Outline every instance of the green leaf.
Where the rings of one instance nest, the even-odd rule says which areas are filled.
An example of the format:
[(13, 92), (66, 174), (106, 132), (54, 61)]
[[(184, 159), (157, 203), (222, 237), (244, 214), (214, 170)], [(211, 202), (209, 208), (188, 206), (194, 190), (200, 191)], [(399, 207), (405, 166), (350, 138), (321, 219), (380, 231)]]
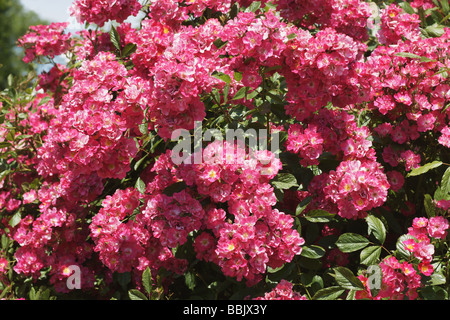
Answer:
[(148, 134), (148, 123), (146, 122), (141, 124), (137, 127), (139, 127), (139, 131), (144, 135)]
[(406, 13), (411, 14), (415, 14), (414, 8), (407, 2), (406, 1), (399, 4), (399, 5)]
[(431, 195), (427, 194), (425, 194), (424, 199), (424, 207), (428, 217), (433, 217), (437, 214), (435, 214), (435, 209)]
[(141, 194), (144, 194), (146, 189), (146, 186), (144, 181), (139, 177), (136, 182), (135, 187)]
[(196, 278), (194, 273), (192, 272), (186, 272), (185, 275), (185, 282), (187, 286), (190, 290), (194, 290), (196, 286)]
[(412, 53), (406, 52), (401, 52), (394, 54), (395, 56), (408, 58), (417, 59), (421, 59), (422, 57), (418, 55)]
[(319, 259), (324, 256), (326, 252), (325, 249), (317, 245), (312, 245), (308, 246), (303, 246), (302, 249), (301, 256), (311, 259)]
[(444, 14), (447, 15), (449, 13), (450, 9), (449, 3), (448, 0), (440, 0), (442, 8)]
[(436, 286), (429, 286), (420, 289), (420, 294), (424, 299), (425, 300), (447, 300), (448, 298), (448, 292), (443, 289), (442, 287)]
[(329, 287), (318, 290), (312, 298), (312, 300), (335, 300), (339, 298), (345, 291), (346, 290), (341, 287), (337, 286), (333, 286)]
[(49, 300), (50, 296), (50, 288), (40, 287), (38, 294), (39, 300)]
[(408, 58), (415, 59), (420, 59), (421, 62), (426, 62), (435, 61), (435, 60), (415, 54), (407, 52), (402, 52), (394, 54), (395, 56)]
[(443, 191), (440, 186), (438, 186), (435, 191), (433, 195), (435, 201), (446, 200), (450, 200), (450, 194)]
[(275, 188), (283, 190), (285, 189), (289, 189), (292, 187), (297, 187), (299, 186), (297, 182), (296, 178), (293, 174), (289, 173), (278, 173), (271, 182)]
[(242, 80), (243, 76), (244, 75), (240, 72), (234, 72), (233, 75), (234, 79), (238, 82), (240, 82)]
[(276, 10), (277, 6), (278, 5), (271, 2), (268, 2), (264, 5), (266, 6), (265, 9), (266, 12), (270, 10)]
[(223, 41), (219, 38), (217, 39), (212, 43), (217, 47), (215, 48), (220, 49), (224, 47), (228, 42), (228, 41), (223, 42), (225, 41)]
[(448, 72), (450, 69), (446, 67), (440, 67), (438, 72), (435, 73), (431, 76), (434, 76), (440, 74), (441, 74), (443, 78), (447, 78), (448, 76)]
[(381, 246), (370, 246), (368, 247), (363, 249), (360, 254), (360, 260), (361, 264), (368, 266), (377, 263), (381, 253)]
[(7, 78), (7, 81), (8, 87), (11, 87), (9, 88), (13, 87), (14, 83), (14, 76), (11, 74), (9, 74)]
[(436, 60), (425, 57), (421, 57), (421, 62), (429, 62), (436, 61)]
[(246, 93), (248, 90), (248, 88), (246, 87), (241, 87), (243, 88), (239, 89), (233, 97), (232, 100), (236, 100), (243, 99), (245, 97)]
[(323, 281), (322, 277), (318, 275), (313, 272), (308, 272), (310, 273), (302, 273), (300, 277), (300, 281), (304, 287), (311, 287), (315, 284), (321, 288), (316, 289), (318, 290), (323, 288)]
[(228, 83), (224, 86), (223, 91), (224, 104), (225, 103), (229, 102), (228, 101), (228, 100), (230, 85)]
[(287, 38), (288, 40), (292, 40), (292, 39), (296, 38), (297, 34), (296, 33), (292, 33), (288, 35), (287, 34)]
[(441, 21), (440, 23), (443, 24), (444, 23), (450, 18), (450, 14), (447, 14)]
[(47, 103), (51, 100), (51, 97), (49, 96), (47, 96), (43, 98), (39, 101), (38, 106), (40, 106)]
[(397, 253), (403, 258), (407, 259), (411, 257), (412, 253), (406, 249), (404, 244), (402, 243), (406, 240), (410, 239), (414, 239), (414, 237), (410, 235), (406, 234), (404, 234), (397, 239), (396, 246)]
[(137, 45), (133, 43), (127, 43), (122, 51), (122, 56), (125, 57), (129, 56), (137, 50)]
[(325, 223), (330, 221), (330, 220), (336, 215), (325, 210), (320, 209), (316, 209), (314, 210), (309, 211), (305, 214), (305, 218), (309, 221), (315, 223)]
[(378, 241), (382, 244), (384, 243), (386, 236), (386, 228), (384, 224), (379, 218), (374, 216), (375, 215), (369, 215), (366, 217), (366, 221), (368, 225), (368, 232), (369, 234), (373, 234)]
[(142, 278), (142, 283), (145, 290), (148, 295), (151, 295), (152, 291), (152, 277), (151, 272), (149, 267), (147, 267), (143, 273)]
[(5, 234), (4, 233), (1, 237), (1, 246), (2, 250), (6, 251), (10, 243), (9, 237)]
[(343, 233), (338, 239), (336, 243), (337, 246), (342, 252), (347, 253), (356, 251), (364, 248), (369, 244), (369, 240), (361, 235), (353, 233)]
[(147, 154), (145, 155), (135, 163), (134, 168), (135, 171), (137, 171), (144, 161), (145, 161), (149, 154)]
[(253, 91), (247, 94), (246, 99), (250, 100), (254, 98), (259, 94), (258, 90), (253, 90)]
[(171, 196), (175, 193), (181, 192), (181, 191), (186, 189), (187, 187), (186, 183), (183, 181), (179, 181), (165, 188), (163, 193), (169, 196)]
[(129, 298), (132, 300), (148, 300), (148, 299), (143, 293), (138, 290), (134, 289), (130, 289), (128, 292)]
[(345, 299), (346, 300), (355, 300), (356, 291), (358, 290), (349, 290)]
[(228, 84), (232, 83), (231, 82), (231, 77), (227, 74), (220, 72), (216, 72), (212, 74), (212, 76), (218, 79), (223, 81)]
[(301, 215), (303, 211), (304, 211), (311, 201), (312, 198), (311, 197), (307, 197), (299, 203), (296, 208), (295, 215), (297, 216)]
[(441, 180), (441, 191), (445, 194), (446, 194), (450, 193), (450, 167), (448, 167), (444, 173)]
[(38, 300), (37, 297), (36, 293), (36, 289), (34, 287), (30, 287), (32, 288), (29, 291), (29, 299), (32, 300)]
[(11, 141), (15, 141), (15, 137), (16, 131), (14, 128), (10, 128), (8, 134), (6, 136), (6, 140)]
[(430, 163), (428, 163), (420, 167), (412, 169), (407, 175), (406, 177), (415, 176), (417, 176), (425, 173), (442, 165), (444, 163), (441, 161), (434, 161)]
[(120, 36), (116, 28), (112, 25), (111, 26), (110, 35), (110, 39), (115, 48), (120, 52), (121, 51), (120, 42)]
[(13, 227), (17, 226), (19, 224), (21, 220), (21, 213), (22, 212), (18, 211), (10, 218), (9, 223), (10, 226)]
[(425, 283), (428, 285), (432, 285), (433, 286), (438, 285), (442, 285), (446, 283), (446, 279), (444, 275), (442, 273), (438, 272), (434, 272), (434, 273), (430, 275), (429, 279), (427, 279)]
[(445, 32), (445, 28), (443, 26), (439, 25), (433, 25), (425, 28), (424, 30), (428, 36), (429, 35), (431, 37), (438, 37), (442, 36)]
[(249, 7), (248, 7), (246, 11), (249, 12), (256, 12), (261, 6), (261, 2), (259, 1), (255, 1), (251, 3)]
[(267, 272), (270, 273), (274, 273), (278, 272), (284, 268), (285, 266), (286, 265), (282, 265), (282, 266), (274, 268), (273, 268), (269, 266), (267, 268)]
[(353, 290), (361, 290), (365, 289), (364, 284), (355, 276), (351, 270), (345, 267), (337, 267), (333, 269), (335, 273), (335, 278), (338, 284), (343, 288)]

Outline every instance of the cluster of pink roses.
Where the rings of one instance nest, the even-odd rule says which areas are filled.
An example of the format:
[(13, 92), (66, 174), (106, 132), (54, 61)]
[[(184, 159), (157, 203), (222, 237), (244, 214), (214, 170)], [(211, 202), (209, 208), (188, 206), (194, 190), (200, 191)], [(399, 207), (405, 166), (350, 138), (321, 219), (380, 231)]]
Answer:
[(371, 161), (366, 161), (354, 160), (341, 162), (336, 171), (331, 171), (328, 177), (327, 184), (324, 191), (327, 196), (332, 202), (336, 204), (339, 211), (339, 215), (345, 218), (352, 219), (365, 217), (367, 211), (380, 206), (386, 201), (389, 188), (389, 183), (386, 176), (377, 162)]
[(434, 271), (434, 267), (431, 263), (435, 250), (435, 245), (430, 241), (438, 239), (445, 239), (449, 225), (448, 220), (441, 216), (435, 216), (428, 218), (421, 217), (413, 219), (412, 226), (408, 228), (408, 238), (402, 241), (405, 250), (413, 255), (416, 261), (406, 261), (400, 262), (396, 257), (392, 256), (386, 257), (380, 264), (382, 275), (382, 281), (379, 290), (375, 296), (372, 295), (368, 277), (361, 275), (357, 277), (365, 284), (366, 290), (357, 291), (356, 296), (357, 299), (390, 299), (401, 300), (406, 297), (411, 300), (417, 299), (418, 295), (417, 290), (422, 287), (421, 275), (428, 276), (432, 275)]
[(299, 121), (304, 121), (308, 119), (317, 111), (331, 101), (335, 107), (344, 107), (348, 105), (363, 102), (369, 95), (365, 80), (361, 79), (359, 70), (363, 53), (367, 48), (365, 44), (354, 39), (331, 28), (325, 28), (313, 36), (310, 32), (300, 29), (296, 33), (296, 37), (288, 43), (285, 53), (286, 59), (285, 66), (282, 72), (286, 79), (288, 90), (285, 100), (290, 103), (286, 106), (286, 113), (293, 116)]
[(369, 210), (383, 205), (386, 200), (390, 184), (382, 166), (376, 160), (375, 151), (369, 138), (370, 133), (367, 127), (358, 127), (353, 116), (346, 113), (329, 110), (321, 110), (313, 116), (305, 129), (299, 124), (294, 124), (289, 127), (286, 149), (291, 152), (298, 154), (301, 158), (300, 163), (304, 166), (320, 164), (320, 157), (325, 151), (331, 154), (341, 161), (336, 170), (316, 176), (308, 191), (315, 196), (312, 208), (322, 208), (338, 214), (345, 218), (352, 219), (363, 218)]
[(76, 0), (70, 8), (71, 14), (77, 18), (80, 23), (94, 23), (101, 27), (107, 22), (111, 20), (114, 20), (121, 23), (129, 17), (129, 16), (138, 14), (141, 8), (141, 4), (136, 0), (118, 0), (113, 2), (105, 0)]
[(94, 60), (85, 62), (74, 74), (74, 82), (70, 90), (65, 96), (56, 116), (52, 121), (43, 145), (38, 151), (37, 172), (44, 177), (59, 176), (58, 194), (75, 203), (83, 199), (92, 200), (103, 191), (102, 180), (108, 178), (124, 178), (129, 169), (129, 160), (137, 154), (137, 147), (134, 140), (123, 134), (128, 131), (131, 136), (135, 136), (137, 130), (130, 131), (129, 128), (140, 125), (143, 118), (140, 97), (132, 92), (133, 85), (142, 88), (145, 84), (141, 82), (139, 78), (130, 78), (126, 79), (127, 71), (124, 66), (119, 64), (112, 53), (99, 53)]
[(283, 279), (282, 279), (272, 291), (268, 292), (263, 296), (255, 298), (254, 300), (307, 300), (306, 296), (304, 296), (297, 292), (293, 291), (293, 284)]
[[(175, 237), (196, 230), (200, 231), (193, 242), (198, 258), (213, 262), (220, 266), (223, 274), (240, 279), (246, 278), (248, 285), (259, 282), (267, 267), (276, 268), (292, 260), (294, 256), (300, 254), (304, 241), (294, 228), (294, 221), (292, 217), (274, 208), (277, 203), (273, 188), (269, 183), (276, 175), (281, 167), (281, 161), (268, 151), (259, 151), (255, 154), (246, 152), (237, 145), (231, 145), (226, 142), (215, 141), (200, 152), (204, 162), (195, 164), (193, 159), (199, 155), (193, 154), (191, 163), (178, 166), (168, 164), (169, 157), (162, 157), (161, 161), (167, 162), (165, 167), (155, 163), (157, 173), (171, 171), (169, 176), (177, 176), (177, 180), (169, 179), (164, 183), (154, 180), (155, 186), (146, 190), (152, 191), (142, 218), (155, 210), (153, 203), (159, 199), (168, 197), (159, 193), (158, 186), (166, 187), (182, 181), (202, 198), (209, 198), (212, 202), (208, 208), (191, 215), (183, 214), (183, 219), (172, 223), (178, 230), (168, 230), (168, 209), (164, 210), (165, 218), (152, 222), (153, 228), (157, 228), (162, 237)], [(221, 202), (227, 204), (226, 208), (220, 207)], [(191, 204), (189, 211), (196, 207)]]
[(366, 288), (365, 290), (356, 291), (355, 298), (358, 299), (370, 299), (379, 300), (383, 299), (398, 300), (402, 300), (406, 298), (413, 300), (418, 297), (417, 290), (421, 285), (421, 276), (414, 268), (413, 264), (406, 262), (399, 262), (397, 258), (393, 256), (389, 256), (380, 263), (380, 267), (382, 272), (382, 282), (379, 291), (375, 297), (373, 297), (370, 289), (370, 285), (367, 277), (361, 274), (358, 278), (362, 281)]
[(412, 226), (408, 230), (408, 235), (412, 236), (403, 242), (406, 250), (412, 252), (415, 258), (420, 260), (419, 268), (425, 270), (433, 270), (433, 268), (430, 264), (434, 253), (434, 246), (431, 242), (432, 239), (445, 239), (449, 225), (448, 220), (441, 216), (436, 216), (428, 218), (422, 217), (418, 218), (414, 218)]
[(370, 6), (365, 2), (358, 0), (337, 0), (327, 1), (323, 0), (309, 1), (287, 0), (277, 0), (276, 3), (281, 16), (292, 21), (299, 21), (301, 25), (307, 28), (313, 28), (314, 25), (319, 25), (325, 28), (330, 27), (341, 33), (348, 35), (360, 41), (365, 41), (368, 37), (366, 29), (369, 17), (371, 16)]
[[(362, 219), (388, 201), (390, 193), (402, 193), (406, 183), (405, 174), (429, 160), (421, 143), (444, 149), (450, 146), (449, 108), (450, 86), (443, 70), (448, 66), (449, 31), (443, 28), (441, 36), (424, 38), (419, 15), (407, 13), (395, 3), (380, 9), (379, 31), (371, 33), (378, 45), (369, 50), (368, 41), (374, 12), (369, 4), (361, 0), (283, 0), (267, 1), (162, 0), (142, 4), (136, 0), (75, 0), (70, 12), (81, 22), (101, 26), (115, 20), (110, 33), (101, 29), (80, 31), (77, 38), (65, 32), (66, 23), (32, 27), (18, 42), (25, 50), (25, 61), (66, 54), (73, 66), (56, 65), (38, 76), (37, 97), (21, 109), (2, 112), (0, 134), (2, 170), (14, 172), (2, 174), (0, 184), (1, 223), (12, 227), (0, 232), (15, 241), (14, 264), (0, 256), (0, 275), (10, 266), (18, 274), (36, 279), (47, 269), (50, 282), (58, 292), (69, 292), (64, 282), (71, 275), (70, 266), (81, 266), (83, 290), (95, 287), (95, 274), (105, 274), (106, 284), (113, 280), (111, 274), (129, 272), (138, 277), (149, 267), (155, 276), (162, 268), (177, 274), (185, 273), (191, 262), (180, 253), (188, 245), (196, 259), (216, 265), (224, 275), (253, 286), (262, 281), (268, 269), (278, 269), (302, 254), (305, 241), (298, 230), (297, 204), (310, 197), (303, 214), (321, 208), (342, 221)], [(315, 175), (309, 180), (296, 173), (298, 189), (276, 190), (277, 174), (294, 172), (271, 150), (251, 150), (248, 146), (217, 141), (204, 145), (181, 164), (174, 164), (169, 146), (175, 129), (195, 130), (195, 123), (220, 114), (229, 129), (239, 121), (285, 134), (281, 154), (292, 156), (305, 171)], [(416, 298), (422, 277), (433, 274), (434, 240), (446, 238), (449, 224), (445, 216), (415, 218), (403, 246), (418, 263), (401, 262), (392, 256), (382, 259), (383, 285), (376, 298)], [(293, 285), (285, 279), (262, 299), (307, 299), (292, 291)], [(334, 248), (323, 255), (326, 267), (348, 263), (348, 256)], [(137, 16), (141, 9), (145, 14), (138, 29), (124, 21), (130, 16)], [(433, 0), (412, 0), (410, 8), (433, 8)], [(373, 298), (369, 289), (356, 292), (356, 298)], [(436, 207), (448, 211), (450, 204), (443, 199)], [(325, 226), (322, 236), (335, 234)], [(21, 130), (13, 131), (11, 123), (19, 124)], [(358, 277), (368, 287), (367, 278), (362, 275)]]
[(38, 57), (45, 56), (54, 57), (64, 53), (68, 50), (71, 44), (71, 37), (70, 33), (64, 33), (64, 32), (69, 23), (53, 23), (48, 26), (40, 25), (30, 27), (30, 31), (18, 40), (18, 44), (25, 49), (25, 56), (23, 60), (28, 63), (31, 62)]

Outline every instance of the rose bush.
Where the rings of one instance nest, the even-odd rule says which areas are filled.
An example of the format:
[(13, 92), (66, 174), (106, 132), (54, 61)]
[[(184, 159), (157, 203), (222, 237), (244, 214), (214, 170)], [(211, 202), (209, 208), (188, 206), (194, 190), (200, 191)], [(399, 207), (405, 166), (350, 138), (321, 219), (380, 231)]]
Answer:
[[(320, 1), (199, 1), (75, 0), (70, 12), (85, 28), (71, 35), (65, 23), (33, 27), (17, 42), (25, 51), (24, 62), (51, 63), (49, 70), (23, 78), (10, 76), (8, 88), (0, 94), (0, 195), (1, 211), (0, 290), (3, 299), (56, 299), (75, 298), (106, 299), (448, 299), (449, 288), (450, 137), (449, 26), (450, 7), (447, 0), (382, 1), (344, 0)], [(267, 140), (256, 148), (250, 137), (236, 141), (204, 138), (211, 130), (224, 137), (230, 131), (266, 133)], [(182, 161), (178, 161), (179, 132), (192, 139)], [(75, 288), (69, 285), (76, 275), (81, 283)], [(64, 56), (66, 63), (55, 63), (55, 56)], [(137, 16), (138, 26), (131, 25), (129, 17)]]

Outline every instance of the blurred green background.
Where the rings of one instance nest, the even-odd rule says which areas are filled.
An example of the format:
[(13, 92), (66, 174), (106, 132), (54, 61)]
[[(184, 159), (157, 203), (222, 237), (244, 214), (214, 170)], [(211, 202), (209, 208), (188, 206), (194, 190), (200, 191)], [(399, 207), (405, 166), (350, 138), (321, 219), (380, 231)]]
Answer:
[(0, 90), (6, 88), (8, 75), (23, 75), (34, 69), (32, 65), (28, 65), (23, 62), (22, 59), (24, 55), (22, 48), (17, 47), (17, 39), (26, 33), (30, 25), (47, 24), (49, 23), (45, 20), (41, 19), (35, 12), (26, 10), (18, 0), (0, 0)]

